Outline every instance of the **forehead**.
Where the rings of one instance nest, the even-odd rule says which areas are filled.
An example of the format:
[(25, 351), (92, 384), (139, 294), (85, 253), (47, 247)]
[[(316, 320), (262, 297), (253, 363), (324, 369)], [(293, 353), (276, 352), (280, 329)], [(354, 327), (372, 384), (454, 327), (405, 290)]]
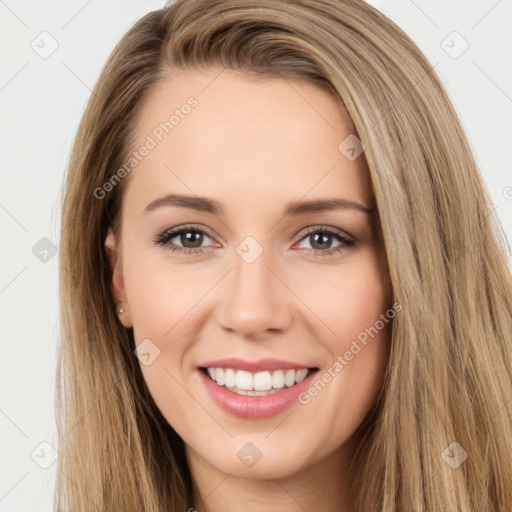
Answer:
[(154, 199), (155, 194), (174, 192), (216, 197), (231, 203), (245, 199), (252, 205), (256, 196), (267, 201), (281, 204), (308, 195), (307, 199), (336, 195), (370, 205), (371, 192), (363, 167), (362, 157), (349, 160), (338, 147), (348, 136), (356, 134), (352, 122), (342, 103), (326, 91), (307, 81), (256, 77), (227, 69), (211, 68), (205, 70), (181, 71), (161, 81), (146, 98), (134, 127), (131, 151), (138, 151), (145, 146), (149, 148), (130, 173), (126, 196), (132, 195), (138, 202)]

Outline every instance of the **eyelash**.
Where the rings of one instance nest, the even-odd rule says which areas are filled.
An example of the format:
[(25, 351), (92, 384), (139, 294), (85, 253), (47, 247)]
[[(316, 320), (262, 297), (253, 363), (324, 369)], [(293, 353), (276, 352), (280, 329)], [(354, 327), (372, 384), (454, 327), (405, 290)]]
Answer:
[[(192, 231), (206, 235), (213, 240), (206, 230), (194, 225), (186, 225), (179, 228), (168, 230), (157, 236), (153, 241), (157, 245), (168, 246), (168, 250), (172, 252), (177, 251), (186, 254), (199, 254), (203, 252), (204, 248), (199, 248), (191, 249), (169, 244), (170, 240), (180, 234)], [(340, 232), (326, 226), (315, 226), (311, 228), (308, 228), (299, 241), (300, 242), (313, 233), (317, 233), (326, 234), (335, 237), (338, 241), (343, 242), (339, 246), (322, 251), (317, 249), (306, 249), (306, 251), (314, 251), (315, 257), (320, 256), (328, 256), (340, 252), (348, 247), (353, 247), (357, 245), (355, 241), (341, 234)]]

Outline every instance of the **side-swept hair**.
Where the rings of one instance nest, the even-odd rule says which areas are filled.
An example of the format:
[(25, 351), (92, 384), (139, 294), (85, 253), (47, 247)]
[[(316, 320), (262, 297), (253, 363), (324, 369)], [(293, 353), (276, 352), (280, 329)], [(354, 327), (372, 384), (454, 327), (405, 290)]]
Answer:
[[(383, 386), (357, 458), (358, 512), (410, 512), (499, 511), (512, 510), (512, 287), (506, 241), (460, 121), (433, 67), (409, 37), (382, 13), (360, 0), (179, 0), (144, 16), (125, 34), (104, 66), (78, 129), (66, 177), (60, 248), (61, 336), (57, 387), (58, 427), (60, 442), (56, 496), (57, 511), (108, 511), (185, 512), (191, 505), (191, 480), (181, 440), (152, 401), (133, 352), (133, 334), (118, 322), (110, 288), (111, 274), (103, 244), (109, 225), (119, 232), (121, 200), (126, 180), (98, 201), (93, 192), (110, 179), (126, 159), (138, 111), (159, 80), (180, 69), (220, 66), (258, 76), (306, 79), (332, 92), (346, 107), (365, 149), (363, 155), (372, 186), (395, 299), (403, 309), (394, 319), (390, 356)], [(455, 441), (469, 454), (463, 465), (455, 469), (444, 461), (441, 453)]]

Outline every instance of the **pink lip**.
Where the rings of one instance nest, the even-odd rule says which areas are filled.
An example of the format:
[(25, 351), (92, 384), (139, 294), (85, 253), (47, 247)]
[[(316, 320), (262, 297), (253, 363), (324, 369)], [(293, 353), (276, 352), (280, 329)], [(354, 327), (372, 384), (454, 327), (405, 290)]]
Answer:
[[(214, 401), (222, 410), (240, 418), (247, 419), (259, 419), (271, 417), (283, 411), (298, 399), (299, 394), (306, 390), (310, 385), (313, 378), (317, 371), (310, 372), (304, 380), (293, 386), (265, 396), (256, 396), (240, 395), (225, 388), (226, 387), (220, 386), (207, 375), (200, 367), (197, 371), (207, 390)], [(294, 368), (306, 367), (299, 365)], [(213, 367), (221, 367), (216, 364)], [(209, 362), (207, 367), (211, 367)]]
[(272, 371), (282, 369), (308, 369), (314, 367), (311, 365), (309, 366), (298, 363), (270, 358), (261, 359), (257, 361), (249, 361), (238, 358), (227, 358), (218, 360), (208, 361), (200, 364), (199, 367), (208, 368), (230, 368), (248, 371), (254, 373), (260, 371)]

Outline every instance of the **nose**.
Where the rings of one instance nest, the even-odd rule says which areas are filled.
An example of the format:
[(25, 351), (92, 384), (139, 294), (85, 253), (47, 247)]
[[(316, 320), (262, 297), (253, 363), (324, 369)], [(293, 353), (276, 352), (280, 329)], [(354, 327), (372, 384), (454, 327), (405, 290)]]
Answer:
[(294, 295), (287, 287), (282, 278), (271, 263), (266, 250), (254, 261), (249, 263), (235, 253), (234, 260), (234, 268), (226, 277), (223, 289), (224, 296), (216, 311), (217, 322), (224, 330), (237, 333), (240, 337), (249, 338), (261, 338), (270, 333), (274, 334), (287, 330), (292, 322), (292, 299)]

